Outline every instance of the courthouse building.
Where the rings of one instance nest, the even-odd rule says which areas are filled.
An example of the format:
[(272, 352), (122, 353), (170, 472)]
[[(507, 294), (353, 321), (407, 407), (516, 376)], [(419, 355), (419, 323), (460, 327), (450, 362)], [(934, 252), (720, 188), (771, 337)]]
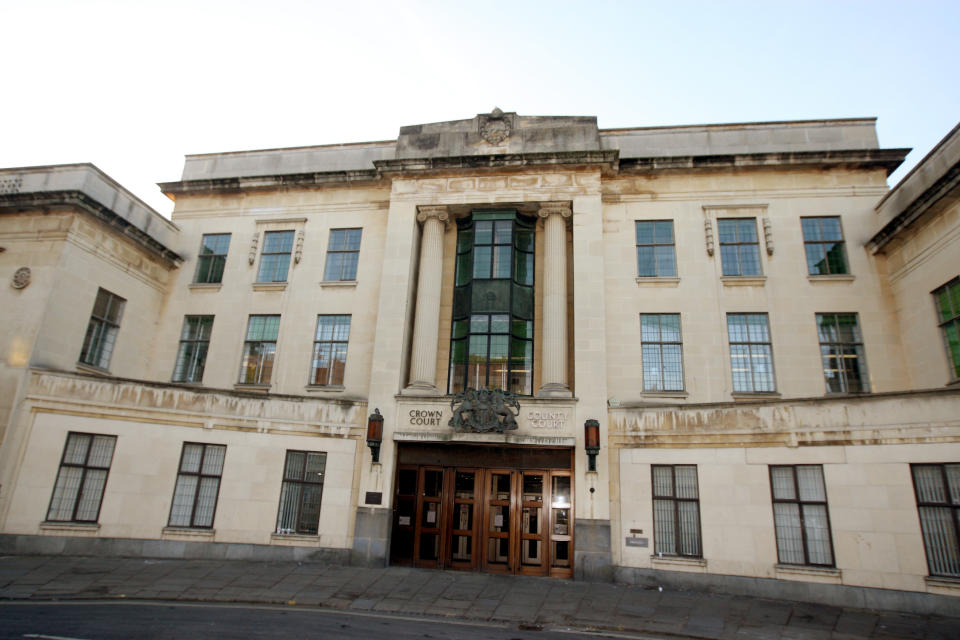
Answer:
[(529, 117), (497, 110), (470, 119), (402, 127), (396, 140), (187, 156), (181, 180), (160, 185), (176, 206), (168, 221), (90, 164), (0, 169), (0, 300), (3, 331), (0, 373), (0, 548), (3, 552), (309, 560), (470, 570), (706, 588), (920, 610), (955, 608), (960, 588), (960, 130), (955, 129), (891, 191), (886, 181), (908, 150), (880, 148), (873, 118), (599, 130), (595, 117)]

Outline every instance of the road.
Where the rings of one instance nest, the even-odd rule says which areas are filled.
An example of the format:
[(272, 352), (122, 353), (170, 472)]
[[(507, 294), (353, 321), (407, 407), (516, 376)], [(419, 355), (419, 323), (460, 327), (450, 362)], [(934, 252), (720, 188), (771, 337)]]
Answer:
[(340, 640), (383, 638), (391, 640), (569, 640), (576, 638), (629, 638), (639, 640), (660, 640), (663, 636), (586, 631), (555, 627), (544, 629), (511, 625), (349, 612), (311, 607), (132, 602), (115, 601), (78, 603), (48, 602), (27, 603), (13, 602), (0, 603), (0, 640), (118, 640), (137, 639), (158, 640), (192, 638), (294, 639), (303, 638), (336, 638)]

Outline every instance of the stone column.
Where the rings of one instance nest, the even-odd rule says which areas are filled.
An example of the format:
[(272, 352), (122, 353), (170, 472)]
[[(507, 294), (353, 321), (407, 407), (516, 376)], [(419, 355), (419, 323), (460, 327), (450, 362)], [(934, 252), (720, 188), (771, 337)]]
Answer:
[(538, 215), (544, 219), (544, 267), (542, 341), (542, 385), (536, 395), (540, 397), (568, 397), (572, 395), (567, 382), (567, 355), (568, 351), (567, 328), (567, 265), (566, 220), (572, 216), (571, 205), (564, 202), (542, 203)]
[(437, 344), (439, 325), (443, 263), (443, 242), (446, 223), (449, 218), (447, 207), (430, 205), (418, 207), (417, 220), (423, 223), (418, 278), (418, 283), (411, 357), (409, 383), (403, 392), (410, 394), (422, 393), (433, 394), (439, 393), (436, 387)]

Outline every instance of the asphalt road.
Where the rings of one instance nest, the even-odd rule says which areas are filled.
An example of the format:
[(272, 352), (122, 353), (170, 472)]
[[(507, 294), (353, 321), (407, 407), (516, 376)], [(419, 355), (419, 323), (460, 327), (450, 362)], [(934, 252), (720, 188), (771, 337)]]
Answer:
[(379, 638), (394, 640), (569, 640), (573, 638), (613, 637), (657, 640), (663, 636), (625, 634), (595, 633), (563, 628), (538, 629), (504, 625), (361, 613), (350, 613), (329, 609), (302, 607), (113, 602), (62, 603), (58, 602), (30, 603), (0, 603), (0, 640), (97, 640), (215, 638), (271, 639), (334, 638), (341, 640)]

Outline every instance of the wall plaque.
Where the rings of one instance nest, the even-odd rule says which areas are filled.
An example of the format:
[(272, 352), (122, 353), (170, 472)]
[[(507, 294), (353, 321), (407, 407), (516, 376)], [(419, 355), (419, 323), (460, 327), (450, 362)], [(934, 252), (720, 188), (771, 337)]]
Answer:
[(649, 539), (645, 537), (628, 537), (625, 539), (627, 547), (641, 547), (645, 548), (649, 546)]

